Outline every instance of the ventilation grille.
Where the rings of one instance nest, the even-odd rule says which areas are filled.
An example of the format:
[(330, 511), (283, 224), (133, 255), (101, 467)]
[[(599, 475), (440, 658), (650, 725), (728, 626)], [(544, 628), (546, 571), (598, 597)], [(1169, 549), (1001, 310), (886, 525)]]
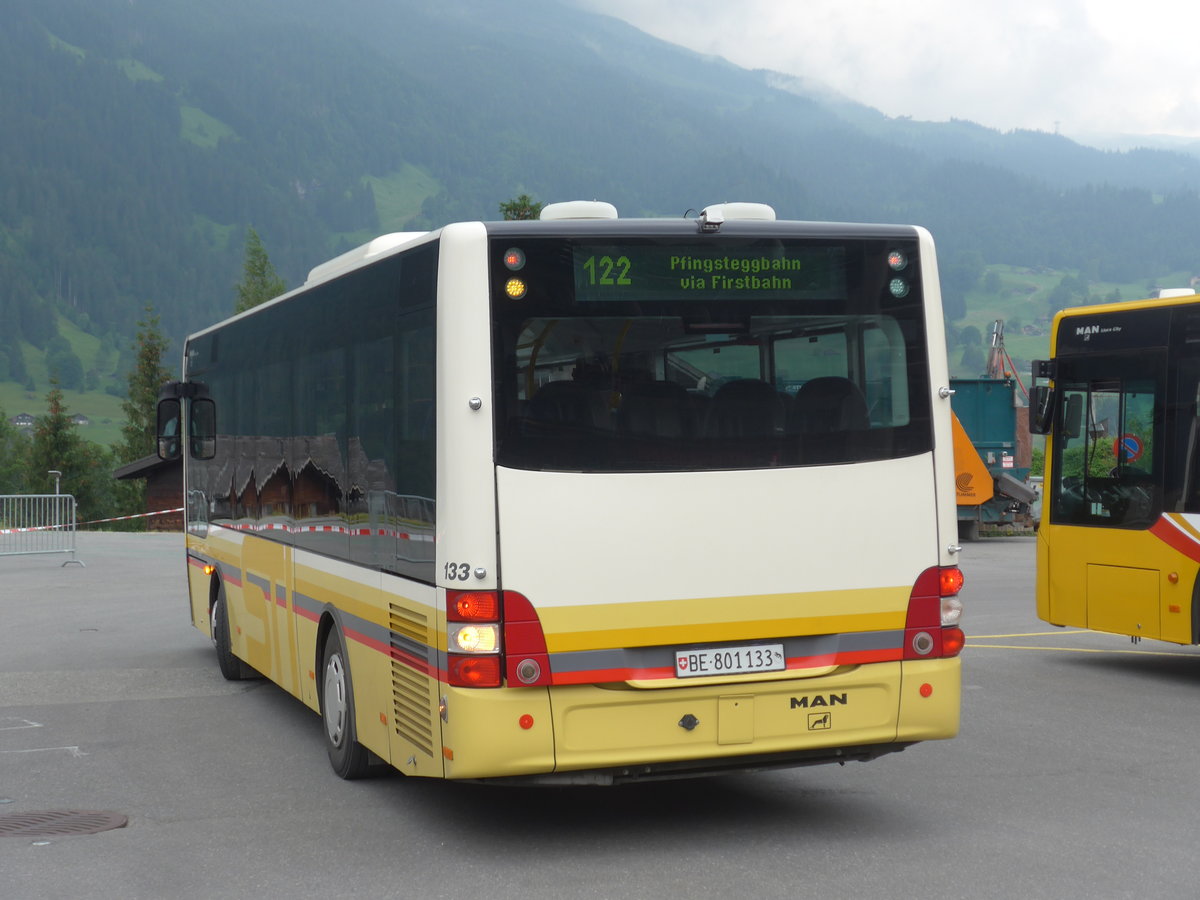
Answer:
[(396, 734), (416, 746), (429, 756), (433, 755), (433, 737), (434, 695), (426, 672), (435, 667), (429, 666), (430, 647), (427, 617), (390, 603), (390, 613), (391, 647), (393, 686), (393, 721)]

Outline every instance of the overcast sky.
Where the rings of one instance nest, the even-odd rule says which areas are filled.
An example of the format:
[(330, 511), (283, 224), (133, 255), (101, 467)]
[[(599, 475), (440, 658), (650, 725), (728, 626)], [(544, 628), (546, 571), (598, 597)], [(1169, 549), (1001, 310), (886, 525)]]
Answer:
[(743, 67), (771, 69), (814, 80), (886, 114), (933, 121), (961, 118), (1002, 130), (1024, 128), (1075, 135), (1102, 132), (1200, 136), (1200, 7), (1187, 0), (1002, 0), (992, 3), (952, 0), (578, 0), (583, 6), (621, 18), (653, 35), (702, 53), (719, 55)]

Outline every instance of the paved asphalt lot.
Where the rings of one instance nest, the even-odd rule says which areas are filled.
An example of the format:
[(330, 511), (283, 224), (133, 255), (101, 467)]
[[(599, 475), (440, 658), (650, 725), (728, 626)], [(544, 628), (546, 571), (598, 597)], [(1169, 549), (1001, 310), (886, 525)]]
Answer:
[(0, 898), (319, 897), (580, 898), (1194, 898), (1200, 891), (1200, 876), (1192, 872), (1200, 827), (1200, 654), (1198, 650), (1049, 628), (1032, 613), (1033, 539), (1013, 538), (969, 543), (962, 562), (967, 575), (963, 731), (955, 741), (925, 744), (874, 762), (612, 788), (509, 788), (416, 781), (396, 775), (347, 784), (328, 771), (317, 716), (264, 682), (223, 682), (207, 639), (189, 626), (185, 608), (182, 539), (177, 535), (81, 534), (79, 556), (87, 567), (61, 566), (61, 557), (0, 557), (0, 816), (71, 809), (110, 811), (128, 816), (129, 826), (92, 835), (48, 838), (0, 837)]

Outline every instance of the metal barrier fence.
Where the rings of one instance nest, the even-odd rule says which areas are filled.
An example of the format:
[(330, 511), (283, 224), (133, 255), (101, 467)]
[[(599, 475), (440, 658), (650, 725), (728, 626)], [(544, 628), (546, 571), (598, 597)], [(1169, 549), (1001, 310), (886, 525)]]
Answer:
[(61, 565), (75, 564), (84, 565), (76, 556), (76, 499), (68, 493), (47, 495), (0, 495), (0, 557), (14, 555), (60, 553), (70, 554), (70, 558)]

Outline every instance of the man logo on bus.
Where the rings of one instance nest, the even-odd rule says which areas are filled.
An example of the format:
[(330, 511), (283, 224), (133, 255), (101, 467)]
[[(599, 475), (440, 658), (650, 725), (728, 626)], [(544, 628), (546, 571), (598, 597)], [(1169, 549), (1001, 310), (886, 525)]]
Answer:
[(848, 696), (845, 692), (837, 694), (819, 695), (812, 696), (794, 697), (790, 699), (790, 709), (804, 708), (805, 709), (823, 707), (830, 707), (848, 704)]

